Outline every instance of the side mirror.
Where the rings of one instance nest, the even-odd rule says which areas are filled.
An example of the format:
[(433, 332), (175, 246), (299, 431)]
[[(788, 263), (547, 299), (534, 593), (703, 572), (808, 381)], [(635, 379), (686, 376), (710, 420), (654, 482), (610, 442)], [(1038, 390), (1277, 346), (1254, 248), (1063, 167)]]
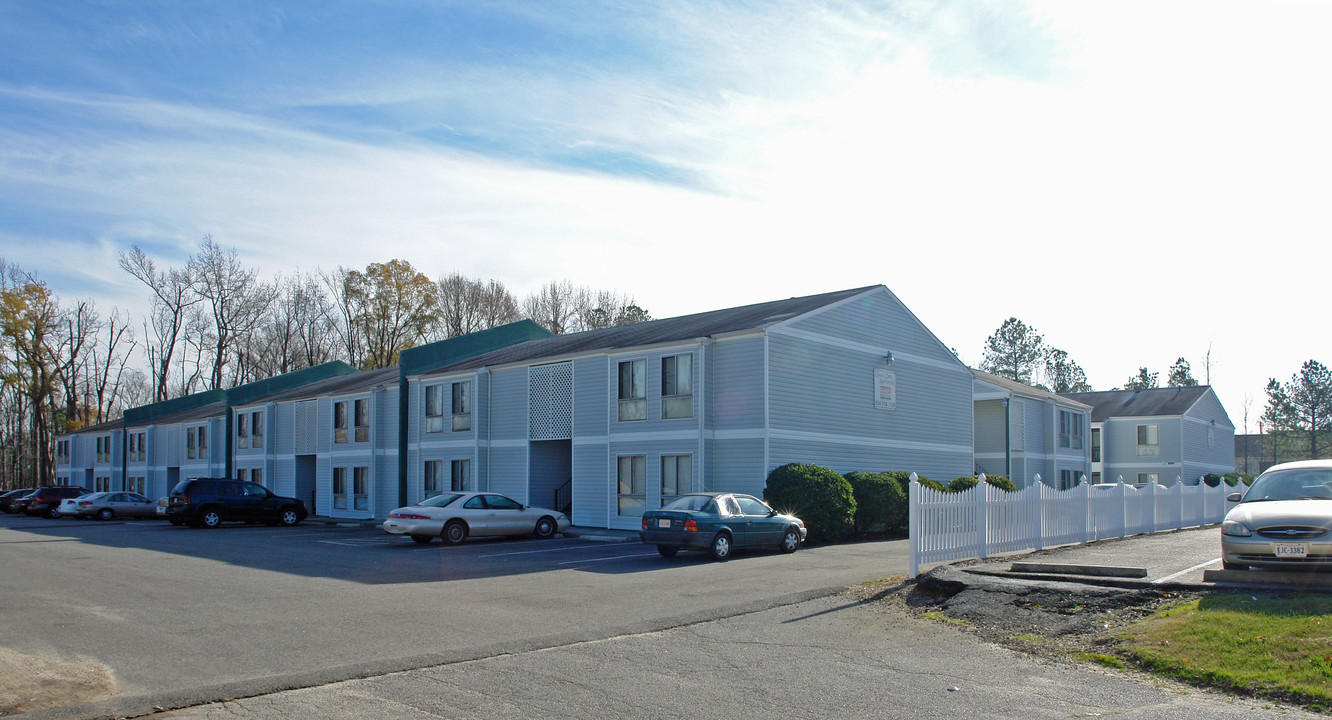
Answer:
[(1225, 499), (1227, 502), (1236, 503), (1240, 502), (1242, 498), (1242, 493), (1236, 492), (1227, 495)]
[(770, 509), (768, 515), (767, 513), (767, 517), (773, 517), (779, 514), (778, 513), (775, 509), (774, 509)]

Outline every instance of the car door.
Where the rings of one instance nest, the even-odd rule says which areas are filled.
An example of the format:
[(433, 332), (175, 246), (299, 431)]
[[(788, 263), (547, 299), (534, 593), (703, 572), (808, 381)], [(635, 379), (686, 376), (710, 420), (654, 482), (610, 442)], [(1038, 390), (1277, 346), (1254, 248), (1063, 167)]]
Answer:
[(762, 547), (767, 546), (776, 547), (779, 543), (786, 526), (786, 521), (774, 515), (768, 506), (756, 498), (744, 495), (736, 495), (735, 499), (745, 519), (746, 533), (746, 545)]
[(269, 520), (277, 517), (277, 500), (265, 488), (257, 484), (249, 482), (241, 482), (239, 486), (240, 495), (239, 504), (244, 514), (242, 519), (251, 520)]
[(748, 531), (746, 519), (734, 496), (726, 495), (717, 498), (721, 524), (730, 529), (732, 537), (732, 547), (744, 547), (749, 544)]
[(489, 511), (489, 521), (491, 525), (491, 534), (500, 535), (515, 535), (530, 532), (536, 521), (527, 522), (527, 514), (524, 510), (523, 505), (505, 496), (487, 493), (484, 497)]
[(483, 536), (492, 534), (491, 525), (491, 511), (487, 506), (484, 495), (476, 495), (467, 499), (462, 506), (462, 516), (469, 526), (469, 536)]
[(123, 493), (124, 503), (124, 514), (143, 517), (154, 516), (156, 511), (156, 503), (144, 496), (134, 493)]

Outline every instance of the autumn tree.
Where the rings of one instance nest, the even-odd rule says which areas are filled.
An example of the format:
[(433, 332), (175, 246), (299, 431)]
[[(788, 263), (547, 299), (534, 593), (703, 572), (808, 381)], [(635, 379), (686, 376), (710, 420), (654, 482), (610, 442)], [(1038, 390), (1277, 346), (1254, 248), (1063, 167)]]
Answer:
[(352, 323), (363, 340), (366, 354), (361, 367), (368, 369), (389, 367), (397, 363), (400, 352), (414, 346), (426, 337), (439, 315), (438, 286), (425, 275), (415, 270), (407, 261), (394, 259), (388, 262), (369, 265), (365, 272), (351, 271), (347, 273), (345, 294), (350, 306), (359, 309)]
[(1179, 357), (1175, 363), (1169, 368), (1167, 382), (1167, 387), (1190, 387), (1199, 385), (1198, 381), (1191, 375), (1190, 363), (1183, 357)]
[(1308, 457), (1312, 459), (1320, 457), (1320, 442), (1332, 428), (1332, 373), (1323, 364), (1311, 359), (1302, 364), (1300, 371), (1284, 384), (1272, 378), (1267, 385), (1268, 404), (1263, 416), (1265, 423), (1276, 432), (1290, 433), (1304, 437), (1307, 441)]
[(13, 286), (0, 290), (0, 332), (7, 341), (8, 351), (14, 352), (11, 371), (5, 378), (6, 384), (14, 387), (22, 400), (20, 408), (28, 422), (27, 447), (22, 450), (27, 465), (19, 468), (23, 476), (39, 484), (52, 485), (54, 472), (52, 420), (62, 363), (56, 352), (60, 342), (62, 314), (55, 299), (45, 284), (28, 277)]
[(1034, 375), (1045, 354), (1044, 340), (1042, 335), (1015, 317), (1010, 317), (987, 339), (981, 369), (992, 374), (1026, 384), (1032, 384)]

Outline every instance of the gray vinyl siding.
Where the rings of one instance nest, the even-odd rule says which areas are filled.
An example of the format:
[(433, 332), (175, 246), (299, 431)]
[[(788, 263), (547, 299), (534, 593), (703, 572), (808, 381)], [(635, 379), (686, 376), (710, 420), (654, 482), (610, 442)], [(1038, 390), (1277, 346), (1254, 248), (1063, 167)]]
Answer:
[[(1185, 413), (1182, 424), (1182, 445), (1184, 472), (1183, 477), (1190, 481), (1209, 473), (1225, 474), (1234, 472), (1234, 430), (1214, 392), (1208, 391)], [(1209, 446), (1209, 427), (1212, 438)]]
[(573, 484), (572, 489), (572, 522), (576, 525), (591, 527), (607, 527), (610, 510), (609, 504), (613, 491), (606, 445), (602, 443), (581, 444), (576, 441), (572, 447)]
[(607, 373), (607, 359), (601, 356), (573, 360), (573, 437), (578, 438), (604, 438), (608, 435), (611, 416), (609, 412), (610, 402), (607, 395), (609, 384)]
[[(699, 381), (700, 364), (697, 344), (676, 348), (610, 356), (606, 371), (607, 375), (605, 411), (608, 419), (609, 433), (612, 441), (617, 434), (638, 433), (697, 431), (699, 420)], [(693, 358), (691, 365), (692, 369), (693, 404), (691, 417), (666, 419), (662, 417), (661, 373), (663, 357), (691, 354)], [(619, 421), (618, 376), (618, 363), (642, 359), (645, 363), (646, 393), (646, 418), (642, 420)]]
[(1007, 409), (1000, 400), (986, 400), (976, 402), (974, 406), (975, 415), (974, 420), (974, 451), (978, 454), (1003, 454), (1006, 450), (1006, 443), (1005, 422)]
[[(639, 514), (620, 516), (618, 512), (618, 458), (624, 456), (644, 456), (646, 475), (646, 509), (658, 509), (661, 505), (661, 459), (663, 455), (692, 455), (693, 477), (690, 482), (691, 487), (699, 476), (700, 468), (699, 446), (697, 440), (686, 440), (649, 440), (615, 441), (609, 445), (606, 482), (609, 500), (610, 527), (634, 530), (640, 529), (641, 519)], [(724, 489), (752, 493), (751, 481), (740, 487), (729, 486)], [(765, 478), (760, 475), (757, 479), (760, 496)]]
[(710, 491), (734, 491), (762, 495), (762, 490), (766, 483), (765, 454), (765, 444), (762, 438), (741, 438), (737, 439), (719, 439), (707, 444), (705, 463), (707, 468), (702, 489)]
[(734, 340), (720, 341), (705, 347), (706, 423), (709, 428), (718, 431), (749, 430), (762, 428), (765, 421), (764, 364), (764, 340), (761, 335)]
[(519, 445), (508, 445), (490, 448), (490, 473), (488, 490), (506, 495), (520, 502), (528, 503), (527, 472), (528, 449), (526, 442)]
[[(1181, 460), (1181, 419), (1177, 417), (1129, 417), (1125, 418), (1109, 418), (1103, 424), (1103, 456), (1105, 467), (1104, 481), (1115, 482), (1121, 477), (1127, 483), (1136, 483), (1140, 473), (1157, 473), (1160, 484), (1167, 485), (1173, 483), (1176, 477), (1183, 477), (1184, 469)], [(1159, 454), (1155, 457), (1137, 455), (1137, 425), (1158, 425)]]
[[(527, 440), (529, 432), (528, 419), (528, 373), (526, 367), (515, 367), (492, 371), (490, 382), (490, 406), (489, 431), (491, 442), (515, 440)], [(491, 490), (499, 491), (492, 485)]]
[(956, 365), (959, 370), (964, 372), (968, 387), (972, 386), (974, 377), (930, 331), (886, 288), (878, 288), (792, 321), (786, 326), (793, 329), (831, 337), (843, 338), (867, 345), (883, 347), (897, 355), (908, 355)]
[[(973, 419), (973, 377), (965, 367), (901, 361), (890, 367), (896, 376), (896, 409), (882, 410), (874, 406), (874, 371), (884, 366), (882, 355), (797, 337), (773, 335), (769, 337), (770, 458), (768, 470), (789, 462), (813, 462), (841, 472), (903, 470), (949, 478), (972, 473)], [(816, 433), (827, 440), (821, 443), (781, 439), (781, 433)], [(803, 457), (801, 453), (813, 450), (816, 456)]]

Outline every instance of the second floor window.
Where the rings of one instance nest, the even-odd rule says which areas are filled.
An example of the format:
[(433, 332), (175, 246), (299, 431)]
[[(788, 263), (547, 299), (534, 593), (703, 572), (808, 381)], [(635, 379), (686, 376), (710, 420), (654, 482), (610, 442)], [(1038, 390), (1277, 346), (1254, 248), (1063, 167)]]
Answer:
[(646, 392), (645, 360), (626, 361), (618, 363), (618, 420), (623, 421), (645, 420), (647, 416)]
[(442, 407), (443, 391), (444, 385), (433, 385), (425, 388), (424, 408), (425, 420), (425, 432), (430, 433), (443, 432), (443, 411)]
[(364, 399), (359, 399), (354, 401), (353, 411), (354, 413), (354, 432), (355, 442), (367, 442), (369, 439), (369, 429), (368, 402)]
[(189, 427), (186, 432), (186, 455), (187, 459), (198, 459), (198, 452), (197, 429), (193, 427)]
[(1067, 411), (1060, 411), (1059, 415), (1060, 427), (1060, 435), (1059, 442), (1061, 448), (1079, 449), (1083, 448), (1083, 431), (1084, 417), (1080, 414)]
[(1159, 456), (1159, 426), (1154, 424), (1149, 425), (1137, 425), (1137, 455), (1141, 457), (1154, 457)]
[(248, 413), (242, 413), (237, 416), (236, 431), (237, 429), (237, 439), (236, 445), (238, 449), (247, 449), (250, 447), (249, 438), (249, 433), (250, 429)]
[(260, 448), (264, 447), (263, 413), (260, 411), (255, 411), (250, 416), (251, 429), (250, 433), (251, 439), (251, 447), (256, 448)]
[(348, 443), (348, 404), (345, 400), (341, 402), (335, 402), (333, 406), (333, 417), (334, 443)]
[(205, 425), (197, 427), (198, 448), (199, 458), (205, 460), (208, 456), (207, 429)]
[(1091, 462), (1101, 462), (1101, 430), (1099, 429), (1093, 428), (1091, 432)]
[(471, 429), (470, 392), (471, 382), (464, 381), (452, 383), (452, 399), (451, 403), (452, 413), (452, 431), (465, 431)]
[(661, 393), (662, 397), (662, 417), (666, 419), (675, 418), (692, 418), (692, 355), (684, 355), (662, 357)]

